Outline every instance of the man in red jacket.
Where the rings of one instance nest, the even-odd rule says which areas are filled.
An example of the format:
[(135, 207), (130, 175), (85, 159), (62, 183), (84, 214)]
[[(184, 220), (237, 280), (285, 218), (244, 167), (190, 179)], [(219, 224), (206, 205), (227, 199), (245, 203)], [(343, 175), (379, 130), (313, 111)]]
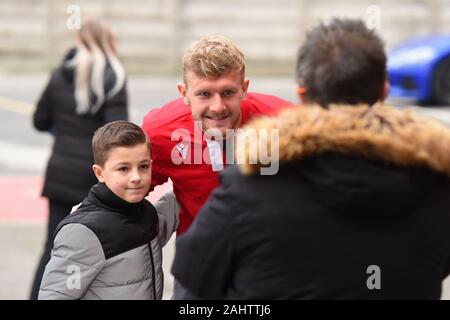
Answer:
[(246, 123), (254, 116), (263, 115), (276, 115), (281, 108), (292, 104), (274, 96), (247, 92), (249, 80), (245, 79), (245, 69), (244, 54), (228, 39), (221, 36), (210, 36), (201, 39), (188, 48), (183, 58), (183, 83), (178, 84), (178, 90), (183, 97), (170, 102), (161, 108), (151, 110), (144, 119), (143, 128), (151, 140), (152, 146), (152, 188), (165, 182), (170, 178), (173, 183), (174, 192), (180, 205), (180, 223), (177, 234), (183, 233), (192, 223), (199, 210), (219, 183), (218, 176), (226, 164), (233, 163), (233, 155), (232, 132)]

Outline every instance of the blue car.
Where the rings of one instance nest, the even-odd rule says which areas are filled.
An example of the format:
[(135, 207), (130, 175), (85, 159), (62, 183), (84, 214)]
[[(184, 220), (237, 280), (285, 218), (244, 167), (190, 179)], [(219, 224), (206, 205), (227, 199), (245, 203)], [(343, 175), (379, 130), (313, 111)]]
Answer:
[(432, 103), (442, 105), (450, 105), (450, 35), (445, 36), (433, 36), (409, 41), (398, 47), (389, 54), (388, 59), (388, 71), (391, 88), (390, 97), (412, 99), (416, 100), (420, 103)]

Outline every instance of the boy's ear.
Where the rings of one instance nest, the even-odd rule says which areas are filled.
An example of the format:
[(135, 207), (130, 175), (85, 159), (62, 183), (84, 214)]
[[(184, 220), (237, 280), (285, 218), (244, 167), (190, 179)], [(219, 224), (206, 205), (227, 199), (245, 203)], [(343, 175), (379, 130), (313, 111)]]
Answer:
[(103, 175), (103, 171), (102, 167), (96, 164), (95, 163), (92, 167), (93, 170), (96, 177), (97, 177), (98, 181), (103, 183), (104, 181)]

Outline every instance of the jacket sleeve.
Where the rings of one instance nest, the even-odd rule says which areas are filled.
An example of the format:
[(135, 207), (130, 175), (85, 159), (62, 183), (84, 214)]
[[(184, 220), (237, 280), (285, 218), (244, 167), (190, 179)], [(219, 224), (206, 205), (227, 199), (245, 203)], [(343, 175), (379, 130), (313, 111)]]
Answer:
[(33, 124), (36, 129), (40, 131), (48, 131), (52, 128), (53, 124), (52, 110), (51, 95), (52, 80), (50, 80), (45, 89), (41, 95), (36, 108), (33, 115)]
[(93, 281), (105, 264), (105, 256), (100, 242), (94, 232), (85, 226), (80, 224), (68, 224), (61, 229), (56, 236), (54, 242), (54, 247), (51, 254), (51, 258), (45, 269), (38, 296), (38, 300), (66, 300), (79, 299), (83, 297)]
[(157, 211), (159, 223), (159, 239), (162, 246), (166, 245), (166, 244), (170, 239), (173, 233), (177, 230), (179, 222), (178, 215), (179, 215), (180, 207), (172, 189), (163, 195), (155, 204), (155, 207)]
[(144, 119), (143, 123), (141, 127), (146, 134), (150, 141), (152, 145), (152, 152), (151, 156), (153, 161), (152, 164), (152, 175), (151, 186), (150, 191), (153, 191), (156, 186), (161, 185), (168, 181), (168, 176), (162, 173), (162, 166), (160, 165), (161, 157), (159, 148), (163, 148), (158, 140), (161, 139), (161, 136), (157, 134), (153, 134), (159, 129), (154, 129), (156, 120), (153, 119), (154, 111), (156, 110), (151, 110)]
[(212, 193), (209, 200), (201, 210), (191, 226), (185, 233), (177, 238), (175, 256), (171, 271), (180, 284), (191, 293), (200, 298), (207, 299), (223, 299), (225, 295), (231, 274), (232, 254), (233, 245), (232, 228), (232, 224), (233, 210), (232, 206), (233, 198), (227, 191), (227, 186), (223, 184)]
[(112, 122), (118, 120), (129, 120), (128, 109), (128, 100), (127, 85), (126, 81), (122, 89), (118, 93), (108, 100), (105, 106), (105, 123)]
[[(152, 168), (152, 173), (151, 186), (150, 191), (153, 191), (156, 186), (161, 185), (168, 181), (168, 177), (161, 173), (161, 171), (158, 165), (157, 166), (157, 161), (153, 161)], [(152, 154), (154, 151), (155, 150), (152, 150)], [(153, 153), (152, 156), (153, 158)]]

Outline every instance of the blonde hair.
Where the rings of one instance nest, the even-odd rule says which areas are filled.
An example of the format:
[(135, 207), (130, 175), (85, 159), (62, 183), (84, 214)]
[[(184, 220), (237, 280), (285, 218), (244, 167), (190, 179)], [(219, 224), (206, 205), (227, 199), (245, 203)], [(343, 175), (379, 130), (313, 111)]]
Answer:
[[(68, 65), (75, 67), (75, 98), (77, 106), (76, 111), (78, 114), (97, 113), (107, 99), (111, 98), (119, 92), (123, 87), (125, 83), (125, 72), (123, 67), (116, 55), (115, 49), (113, 46), (114, 36), (109, 26), (103, 20), (90, 20), (82, 25), (77, 35), (77, 52), (73, 59), (67, 62)], [(108, 61), (115, 75), (115, 85), (105, 94), (105, 79), (104, 72)], [(94, 94), (96, 98), (95, 102), (91, 104), (90, 91)]]
[(183, 57), (183, 78), (186, 85), (186, 77), (187, 73), (191, 72), (198, 77), (203, 78), (211, 78), (215, 79), (231, 71), (239, 71), (242, 76), (242, 80), (244, 80), (245, 70), (245, 59), (243, 53), (235, 46), (231, 40), (223, 36), (216, 35), (212, 36), (206, 36), (195, 42), (188, 48)]

